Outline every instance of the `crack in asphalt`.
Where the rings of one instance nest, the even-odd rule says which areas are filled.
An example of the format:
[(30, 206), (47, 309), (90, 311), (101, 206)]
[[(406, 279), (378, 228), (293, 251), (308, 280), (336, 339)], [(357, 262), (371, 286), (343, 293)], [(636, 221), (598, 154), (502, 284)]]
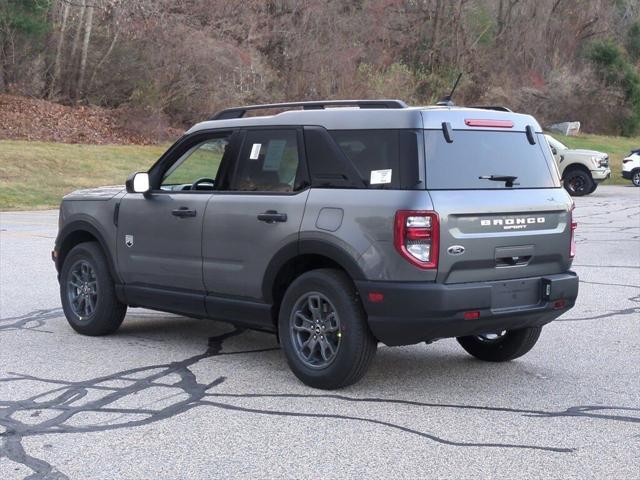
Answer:
[[(179, 361), (128, 369), (82, 381), (73, 381), (43, 378), (25, 374), (9, 373), (10, 377), (0, 378), (0, 383), (24, 381), (37, 382), (54, 387), (25, 399), (15, 400), (0, 400), (0, 425), (6, 430), (0, 433), (0, 455), (29, 468), (33, 473), (26, 478), (63, 480), (68, 477), (44, 460), (27, 454), (22, 443), (24, 438), (42, 435), (96, 432), (129, 428), (155, 423), (201, 406), (205, 406), (246, 413), (285, 417), (327, 418), (345, 421), (357, 421), (391, 428), (445, 445), (460, 447), (481, 447), (526, 449), (560, 453), (572, 453), (576, 448), (506, 443), (452, 441), (428, 432), (375, 418), (325, 413), (312, 413), (248, 407), (227, 403), (220, 400), (235, 398), (255, 399), (262, 398), (302, 399), (307, 398), (322, 398), (348, 402), (414, 406), (426, 408), (444, 408), (512, 413), (534, 418), (581, 417), (636, 423), (640, 422), (640, 417), (602, 413), (615, 411), (638, 412), (637, 408), (618, 406), (576, 406), (557, 411), (442, 403), (434, 403), (382, 398), (358, 398), (335, 394), (262, 394), (254, 393), (234, 394), (209, 391), (225, 382), (226, 377), (220, 376), (208, 383), (200, 383), (190, 368), (202, 360), (216, 356), (260, 353), (280, 350), (276, 347), (222, 352), (225, 340), (241, 335), (245, 330), (239, 327), (229, 332), (209, 338), (207, 351)], [(149, 406), (123, 407), (116, 404), (155, 386), (177, 391), (155, 401), (174, 399), (173, 403), (162, 408), (154, 409)], [(46, 320), (60, 316), (60, 309), (49, 309), (5, 320), (15, 328), (29, 328), (30, 321), (41, 327)], [(98, 422), (76, 425), (69, 423), (80, 418), (84, 414), (117, 414), (115, 423)], [(30, 419), (43, 417), (43, 421), (28, 423), (15, 417), (28, 415)], [(104, 394), (98, 398), (78, 403), (96, 391)], [(179, 381), (167, 383), (166, 378), (177, 374)], [(118, 386), (108, 385), (114, 381), (127, 384)], [(53, 413), (50, 418), (42, 412)]]
[(640, 266), (626, 265), (595, 265), (579, 264), (575, 264), (574, 262), (573, 267), (595, 268), (612, 268), (633, 269), (640, 269)]
[[(640, 314), (640, 306), (635, 307), (631, 307), (622, 309), (612, 310), (608, 312), (588, 317), (568, 318), (559, 318), (554, 321), (567, 322), (581, 321), (594, 320), (606, 318), (614, 316), (619, 316), (636, 315)], [(629, 297), (627, 300), (634, 303), (640, 303), (640, 295)]]
[[(22, 381), (27, 380), (60, 386), (21, 400), (0, 400), (0, 425), (6, 430), (0, 434), (0, 455), (29, 468), (33, 473), (28, 479), (64, 479), (68, 478), (47, 462), (26, 454), (21, 441), (26, 437), (49, 434), (93, 432), (126, 428), (148, 424), (172, 417), (200, 405), (208, 390), (224, 382), (225, 377), (220, 377), (209, 383), (199, 383), (189, 367), (206, 358), (221, 355), (222, 345), (226, 339), (240, 334), (245, 330), (236, 328), (232, 331), (209, 339), (208, 349), (203, 353), (180, 361), (125, 370), (112, 374), (78, 382), (39, 378), (34, 376), (9, 373), (13, 377), (1, 378), (2, 382)], [(153, 386), (177, 389), (187, 397), (162, 409), (127, 408), (109, 408), (113, 403), (144, 391)], [(143, 418), (112, 424), (92, 424), (77, 426), (66, 423), (74, 417), (87, 412), (117, 413), (142, 416)], [(54, 413), (53, 417), (34, 424), (26, 423), (15, 418), (17, 414), (32, 413), (40, 416), (44, 410)], [(73, 405), (88, 395), (91, 389), (105, 392), (104, 396), (79, 405)], [(155, 381), (176, 373), (181, 380), (169, 385), (156, 383)], [(131, 384), (126, 386), (112, 387), (99, 384), (120, 379)], [(241, 353), (265, 352), (272, 349), (247, 350)], [(42, 311), (36, 311), (33, 317), (42, 320)], [(28, 315), (21, 316), (21, 321), (27, 320)]]
[(45, 333), (52, 333), (51, 331), (39, 329), (44, 325), (46, 321), (51, 319), (60, 318), (63, 312), (61, 308), (53, 308), (49, 309), (37, 310), (27, 314), (13, 317), (9, 317), (4, 319), (0, 319), (0, 333), (13, 330), (27, 330)]
[(611, 283), (600, 282), (588, 281), (580, 279), (580, 283), (588, 284), (592, 285), (611, 286), (615, 286), (629, 288), (636, 288), (640, 289), (640, 286), (636, 285), (625, 284)]

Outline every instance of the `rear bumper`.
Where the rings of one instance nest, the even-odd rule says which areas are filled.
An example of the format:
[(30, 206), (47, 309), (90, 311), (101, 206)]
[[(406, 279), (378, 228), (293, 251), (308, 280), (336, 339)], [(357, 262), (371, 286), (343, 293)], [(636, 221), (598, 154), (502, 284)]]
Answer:
[[(543, 325), (553, 320), (574, 306), (577, 297), (579, 280), (574, 272), (560, 274), (504, 281), (455, 284), (445, 284), (409, 282), (385, 282), (363, 281), (356, 282), (373, 334), (382, 342), (388, 345), (405, 345), (442, 338), (463, 336)], [(381, 293), (385, 299), (379, 302), (372, 302), (369, 298), (369, 293)], [(479, 312), (479, 318), (469, 320), (464, 318), (464, 312)]]
[(622, 174), (623, 179), (631, 180), (632, 178), (632, 172), (630, 171), (624, 171), (623, 169)]

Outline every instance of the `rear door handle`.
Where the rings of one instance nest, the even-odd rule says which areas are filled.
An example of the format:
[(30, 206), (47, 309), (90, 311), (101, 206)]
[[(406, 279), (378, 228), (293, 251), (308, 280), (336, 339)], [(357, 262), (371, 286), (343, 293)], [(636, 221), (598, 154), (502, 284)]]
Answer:
[(268, 210), (265, 212), (257, 215), (258, 220), (268, 223), (283, 222), (287, 222), (287, 213), (280, 213), (275, 210)]
[(191, 217), (196, 217), (197, 213), (198, 212), (194, 209), (190, 209), (187, 207), (181, 207), (178, 209), (176, 209), (172, 211), (172, 215), (173, 215), (180, 218)]

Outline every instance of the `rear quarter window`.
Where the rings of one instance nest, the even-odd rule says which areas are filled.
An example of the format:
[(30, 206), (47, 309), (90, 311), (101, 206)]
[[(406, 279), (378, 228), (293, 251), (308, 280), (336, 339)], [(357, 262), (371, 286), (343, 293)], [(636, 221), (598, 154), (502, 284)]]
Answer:
[(365, 184), (369, 188), (404, 189), (415, 189), (419, 182), (418, 132), (411, 130), (397, 130), (334, 130), (329, 133), (344, 154), (352, 164)]
[[(424, 132), (425, 143), (427, 189), (488, 189), (523, 188), (553, 188), (560, 187), (560, 180), (558, 175), (543, 135), (537, 133), (536, 144), (530, 145), (525, 132), (480, 131), (453, 130), (453, 143), (447, 143), (441, 130), (428, 130)], [(507, 187), (505, 182), (487, 180), (479, 177), (492, 176), (516, 176), (514, 187)]]

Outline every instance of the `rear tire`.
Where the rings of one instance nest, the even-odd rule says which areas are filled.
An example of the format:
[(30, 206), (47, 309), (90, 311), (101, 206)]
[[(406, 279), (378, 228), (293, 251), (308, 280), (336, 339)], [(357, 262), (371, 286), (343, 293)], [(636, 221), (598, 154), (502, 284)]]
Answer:
[(637, 169), (632, 172), (632, 177), (631, 179), (634, 186), (639, 187), (640, 187), (640, 169)]
[(493, 339), (488, 335), (458, 337), (457, 340), (462, 347), (471, 355), (483, 361), (496, 362), (510, 361), (523, 355), (530, 351), (536, 343), (541, 333), (542, 327), (531, 327), (522, 329), (507, 331)]
[(64, 312), (70, 326), (77, 332), (85, 335), (94, 336), (106, 335), (115, 332), (121, 324), (126, 314), (127, 305), (119, 302), (115, 294), (114, 280), (111, 276), (107, 260), (98, 243), (94, 242), (87, 242), (76, 245), (66, 257), (60, 273), (60, 295)]
[(285, 294), (280, 309), (278, 326), (280, 342), (289, 366), (295, 375), (308, 386), (321, 389), (337, 389), (355, 383), (364, 376), (376, 353), (377, 343), (368, 326), (365, 313), (352, 281), (344, 272), (333, 269), (318, 269), (303, 274), (291, 283)]
[(572, 168), (563, 175), (565, 189), (572, 196), (585, 196), (593, 191), (593, 186), (595, 183), (593, 179), (589, 173), (579, 168)]

